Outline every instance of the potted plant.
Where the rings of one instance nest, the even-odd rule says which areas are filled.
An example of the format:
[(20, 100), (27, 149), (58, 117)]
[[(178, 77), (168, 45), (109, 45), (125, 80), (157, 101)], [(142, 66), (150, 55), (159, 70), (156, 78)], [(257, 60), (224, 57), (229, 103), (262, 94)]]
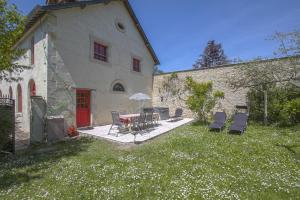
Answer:
[(75, 137), (79, 135), (79, 134), (75, 126), (73, 125), (69, 127), (68, 128), (68, 136), (71, 137)]

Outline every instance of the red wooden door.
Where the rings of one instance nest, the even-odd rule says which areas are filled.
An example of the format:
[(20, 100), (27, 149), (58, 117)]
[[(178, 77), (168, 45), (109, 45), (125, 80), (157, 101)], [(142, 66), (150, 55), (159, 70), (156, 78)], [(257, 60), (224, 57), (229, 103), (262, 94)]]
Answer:
[(91, 115), (90, 108), (90, 99), (91, 101), (90, 94), (90, 90), (79, 90), (78, 88), (76, 96), (76, 112), (77, 128), (90, 126), (91, 123), (90, 122)]

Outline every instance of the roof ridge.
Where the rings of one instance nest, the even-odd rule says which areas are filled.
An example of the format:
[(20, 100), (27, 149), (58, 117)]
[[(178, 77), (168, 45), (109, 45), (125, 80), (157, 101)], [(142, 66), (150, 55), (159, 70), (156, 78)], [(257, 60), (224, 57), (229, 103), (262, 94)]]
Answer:
[[(22, 36), (15, 46), (16, 46), (26, 33), (26, 32), (30, 30), (37, 21), (49, 11), (54, 10), (64, 9), (76, 7), (83, 7), (90, 5), (102, 3), (107, 4), (112, 1), (117, 1), (115, 0), (85, 0), (81, 1), (72, 2), (64, 3), (47, 5), (43, 5), (43, 6), (39, 5), (35, 6), (31, 12), (27, 15), (27, 18), (24, 32)], [(144, 31), (140, 23), (133, 10), (133, 9), (128, 0), (117, 0), (123, 2), (130, 16), (134, 22), (135, 25), (142, 37), (146, 46), (150, 53), (156, 65), (160, 64), (159, 60)]]

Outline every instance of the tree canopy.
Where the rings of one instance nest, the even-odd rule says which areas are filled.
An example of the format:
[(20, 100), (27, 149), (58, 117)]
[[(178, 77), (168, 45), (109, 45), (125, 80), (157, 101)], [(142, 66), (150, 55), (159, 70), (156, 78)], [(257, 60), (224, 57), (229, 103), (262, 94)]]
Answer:
[(224, 92), (217, 90), (218, 91), (213, 91), (213, 83), (212, 81), (199, 83), (195, 81), (190, 77), (187, 77), (185, 82), (187, 90), (189, 91), (189, 95), (188, 95), (186, 103), (190, 110), (191, 110), (197, 114), (198, 118), (199, 121), (202, 122), (206, 123), (208, 120), (208, 115), (210, 111), (214, 108), (216, 104), (219, 99), (224, 98)]
[(270, 38), (279, 44), (279, 48), (274, 54), (280, 57), (286, 56), (286, 58), (281, 58), (277, 60), (263, 60), (259, 59), (255, 61), (246, 63), (236, 68), (236, 73), (228, 77), (228, 82), (230, 87), (237, 90), (241, 88), (249, 88), (253, 91), (260, 92), (264, 94), (264, 120), (266, 125), (268, 121), (268, 96), (270, 91), (279, 86), (284, 88), (291, 84), (295, 85), (299, 87), (300, 57), (290, 57), (292, 56), (299, 55), (300, 51), (300, 33), (296, 31), (297, 32), (285, 33), (276, 33)]
[(210, 40), (212, 41), (208, 41), (206, 48), (204, 50), (203, 54), (197, 59), (195, 65), (194, 63), (193, 68), (197, 69), (200, 68), (207, 68), (214, 67), (220, 65), (222, 65), (228, 63), (227, 58), (224, 53), (224, 51), (221, 44), (220, 43), (216, 43), (215, 40)]
[(13, 62), (23, 54), (23, 50), (13, 48), (13, 47), (20, 37), (24, 30), (24, 17), (20, 12), (15, 5), (9, 5), (7, 0), (0, 0), (0, 79), (6, 79), (9, 72), (21, 70), (27, 66), (20, 66)]
[(291, 56), (300, 55), (300, 32), (299, 30), (295, 30), (295, 31), (285, 33), (283, 32), (277, 32), (272, 35), (270, 39), (277, 42), (279, 45), (278, 50), (274, 52), (275, 55), (280, 57), (285, 56)]

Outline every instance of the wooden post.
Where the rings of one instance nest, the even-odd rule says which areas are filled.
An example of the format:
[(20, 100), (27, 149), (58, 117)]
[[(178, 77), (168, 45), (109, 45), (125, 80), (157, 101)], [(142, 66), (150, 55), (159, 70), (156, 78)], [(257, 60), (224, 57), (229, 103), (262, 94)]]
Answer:
[(268, 123), (268, 95), (267, 90), (264, 90), (264, 124), (267, 125)]
[(16, 133), (15, 128), (16, 124), (15, 123), (15, 100), (11, 99), (12, 105), (11, 110), (11, 114), (12, 120), (11, 118), (12, 122), (12, 141), (13, 139), (12, 144), (13, 148), (12, 150), (14, 155), (15, 153), (15, 142), (16, 136), (15, 138)]

